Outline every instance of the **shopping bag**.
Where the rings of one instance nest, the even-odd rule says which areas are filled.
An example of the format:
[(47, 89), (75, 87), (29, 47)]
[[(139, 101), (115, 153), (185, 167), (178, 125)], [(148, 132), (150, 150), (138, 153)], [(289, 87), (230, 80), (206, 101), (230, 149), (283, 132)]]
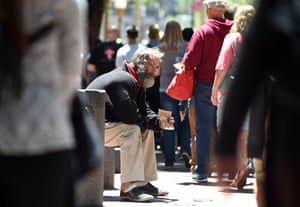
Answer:
[[(167, 89), (166, 88), (166, 93), (171, 97), (178, 100), (186, 100), (192, 97), (194, 92), (194, 70), (192, 69), (183, 69), (180, 67), (179, 66), (175, 75), (169, 85)], [(175, 63), (173, 67), (177, 67)]]

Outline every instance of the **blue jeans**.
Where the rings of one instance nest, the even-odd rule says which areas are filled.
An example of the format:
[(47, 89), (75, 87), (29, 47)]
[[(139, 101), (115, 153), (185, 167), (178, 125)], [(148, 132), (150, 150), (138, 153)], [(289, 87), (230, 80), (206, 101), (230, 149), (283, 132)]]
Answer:
[(180, 154), (181, 153), (185, 152), (189, 154), (190, 156), (190, 130), (188, 118), (188, 114), (185, 118), (183, 122), (180, 121), (179, 110), (179, 101), (170, 97), (164, 92), (160, 92), (160, 108), (166, 110), (172, 111), (172, 116), (174, 117), (175, 125), (174, 123), (175, 129), (176, 130), (163, 130), (162, 137), (163, 147), (162, 145), (165, 158), (165, 162), (166, 166), (173, 166), (175, 159), (176, 136), (176, 134), (179, 142), (180, 142), (181, 150)]
[(202, 82), (196, 83), (195, 88), (194, 100), (195, 108), (196, 130), (196, 165), (195, 169), (198, 174), (207, 176), (209, 172), (210, 166), (210, 146), (211, 130), (214, 125), (215, 118), (216, 108), (211, 102), (211, 98), (212, 84)]

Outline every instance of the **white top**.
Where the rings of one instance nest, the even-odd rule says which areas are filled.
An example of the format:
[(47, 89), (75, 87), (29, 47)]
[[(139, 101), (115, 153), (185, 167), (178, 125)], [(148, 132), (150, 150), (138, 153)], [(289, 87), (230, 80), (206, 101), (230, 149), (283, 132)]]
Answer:
[(24, 81), (24, 91), (22, 97), (5, 108), (0, 109), (0, 155), (13, 155), (17, 156), (34, 155), (40, 155), (60, 151), (73, 149), (75, 146), (73, 131), (70, 121), (70, 107), (81, 76), (82, 64), (81, 54), (85, 43), (83, 36), (86, 16), (86, 5), (83, 0), (25, 0), (23, 10), (23, 23), (26, 34), (32, 34), (44, 26), (54, 23), (54, 27), (46, 34), (31, 45), (24, 55), (22, 62), (22, 69)]
[(147, 47), (139, 43), (131, 44), (127, 44), (129, 43), (125, 44), (125, 45), (118, 49), (116, 56), (116, 67), (119, 67), (123, 65), (123, 63), (125, 60), (130, 61), (130, 60), (134, 54), (138, 49), (139, 49)]

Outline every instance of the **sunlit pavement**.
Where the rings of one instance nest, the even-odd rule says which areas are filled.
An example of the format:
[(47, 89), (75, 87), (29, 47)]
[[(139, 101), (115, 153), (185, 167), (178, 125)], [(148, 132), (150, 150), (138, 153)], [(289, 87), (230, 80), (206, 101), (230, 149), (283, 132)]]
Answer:
[(106, 207), (139, 206), (168, 206), (211, 207), (256, 207), (255, 197), (253, 191), (255, 178), (251, 177), (248, 177), (246, 186), (241, 190), (229, 187), (224, 189), (224, 187), (216, 186), (216, 177), (209, 177), (207, 184), (199, 184), (191, 178), (191, 174), (188, 169), (185, 168), (183, 161), (177, 161), (173, 169), (164, 169), (162, 155), (158, 150), (157, 154), (158, 174), (158, 181), (151, 182), (156, 186), (169, 191), (167, 196), (156, 197), (152, 202), (137, 202), (121, 201), (119, 196), (120, 188), (120, 174), (115, 174), (115, 183), (114, 185), (115, 189), (111, 190), (104, 190), (104, 199), (103, 206)]

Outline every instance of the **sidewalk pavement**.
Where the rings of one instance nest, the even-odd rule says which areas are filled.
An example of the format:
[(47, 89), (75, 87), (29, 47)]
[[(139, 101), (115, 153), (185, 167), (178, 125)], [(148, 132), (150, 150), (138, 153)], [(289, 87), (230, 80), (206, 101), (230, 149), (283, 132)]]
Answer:
[(224, 189), (216, 185), (216, 177), (208, 177), (208, 183), (204, 184), (200, 184), (193, 180), (192, 180), (190, 171), (185, 166), (183, 161), (177, 161), (173, 169), (164, 169), (163, 156), (160, 151), (156, 151), (158, 171), (158, 180), (151, 183), (158, 187), (170, 191), (167, 196), (156, 197), (152, 202), (139, 202), (121, 201), (119, 196), (120, 190), (120, 174), (115, 173), (115, 182), (113, 190), (104, 190), (104, 198), (103, 207), (123, 207), (127, 206), (142, 207), (150, 206), (163, 207), (173, 206), (188, 207), (251, 207), (256, 207), (255, 197), (253, 191), (255, 177), (248, 177), (246, 186), (241, 190), (229, 187)]

